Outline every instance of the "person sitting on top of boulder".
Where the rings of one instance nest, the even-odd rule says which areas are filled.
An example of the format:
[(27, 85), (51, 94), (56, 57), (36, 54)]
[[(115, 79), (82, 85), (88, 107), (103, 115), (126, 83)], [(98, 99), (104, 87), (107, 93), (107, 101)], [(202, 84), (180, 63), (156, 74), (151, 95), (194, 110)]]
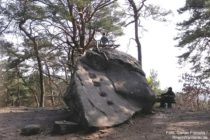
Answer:
[(105, 33), (103, 33), (101, 38), (100, 41), (100, 45), (106, 46), (104, 45), (108, 44), (109, 41)]
[(172, 87), (169, 87), (167, 92), (163, 94), (161, 94), (160, 105), (161, 108), (164, 108), (165, 107), (165, 103), (169, 104), (168, 105), (168, 109), (169, 108), (173, 107), (170, 105), (173, 103), (175, 103), (175, 94), (172, 90)]

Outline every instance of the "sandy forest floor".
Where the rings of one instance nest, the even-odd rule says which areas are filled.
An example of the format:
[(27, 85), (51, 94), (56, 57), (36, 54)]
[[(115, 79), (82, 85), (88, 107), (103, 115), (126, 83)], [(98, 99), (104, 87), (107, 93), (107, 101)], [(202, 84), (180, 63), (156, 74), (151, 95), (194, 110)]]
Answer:
[[(55, 120), (62, 120), (68, 117), (65, 109), (51, 109), (47, 108), (43, 109), (21, 108), (0, 108), (0, 140), (99, 140), (97, 139), (104, 140), (174, 140), (183, 140), (190, 139), (197, 140), (202, 139), (200, 140), (210, 139), (210, 111), (200, 111), (198, 112), (186, 111), (175, 109), (156, 109), (154, 114), (148, 115), (139, 114), (126, 123), (114, 128), (110, 128), (104, 129), (89, 133), (80, 132), (76, 133), (59, 136), (54, 136), (50, 134), (51, 128), (52, 130), (52, 125)], [(41, 134), (32, 136), (20, 136), (20, 129), (28, 124), (41, 124), (44, 130)]]

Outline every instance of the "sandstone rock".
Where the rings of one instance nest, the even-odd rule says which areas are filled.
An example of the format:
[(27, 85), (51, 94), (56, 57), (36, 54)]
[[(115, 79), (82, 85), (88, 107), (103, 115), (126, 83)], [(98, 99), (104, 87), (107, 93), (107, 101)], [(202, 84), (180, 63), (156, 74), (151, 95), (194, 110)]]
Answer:
[(64, 100), (69, 107), (78, 115), (77, 122), (84, 126), (99, 127), (108, 127), (120, 124), (124, 122), (133, 116), (137, 112), (142, 110), (147, 111), (151, 111), (153, 104), (155, 100), (155, 95), (147, 85), (145, 75), (140, 66), (137, 60), (129, 55), (115, 50), (103, 49), (99, 51), (89, 51), (77, 62), (76, 69), (72, 78), (69, 86), (65, 94)]
[(35, 135), (41, 133), (41, 126), (38, 124), (31, 124), (27, 125), (23, 128), (21, 130), (21, 134), (25, 136)]
[(77, 123), (66, 121), (55, 121), (54, 123), (53, 130), (53, 134), (65, 134), (77, 132), (80, 128), (80, 127)]

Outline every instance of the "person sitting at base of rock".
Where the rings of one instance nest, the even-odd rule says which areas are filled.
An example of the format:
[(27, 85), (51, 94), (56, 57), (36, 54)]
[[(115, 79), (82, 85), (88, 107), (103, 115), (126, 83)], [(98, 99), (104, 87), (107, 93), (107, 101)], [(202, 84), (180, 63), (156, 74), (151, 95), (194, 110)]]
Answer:
[(172, 90), (172, 87), (169, 87), (167, 92), (163, 94), (161, 94), (160, 102), (160, 106), (161, 108), (165, 108), (166, 102), (167, 104), (169, 109), (170, 108), (172, 107), (172, 103), (175, 103), (175, 94)]
[(108, 44), (109, 41), (105, 33), (103, 33), (101, 38), (100, 41), (100, 45), (104, 46)]

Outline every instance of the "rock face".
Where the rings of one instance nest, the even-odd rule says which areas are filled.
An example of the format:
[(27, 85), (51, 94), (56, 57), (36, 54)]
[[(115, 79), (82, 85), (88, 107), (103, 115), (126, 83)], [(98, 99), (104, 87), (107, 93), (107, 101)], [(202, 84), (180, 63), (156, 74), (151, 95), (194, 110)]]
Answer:
[(80, 128), (80, 127), (77, 123), (66, 121), (55, 121), (54, 123), (53, 130), (52, 134), (67, 134), (77, 132)]
[(65, 94), (64, 100), (67, 105), (72, 109), (77, 116), (77, 122), (84, 126), (97, 127), (108, 127), (120, 124), (124, 122), (133, 116), (133, 114), (141, 110), (147, 111), (151, 111), (153, 105), (155, 100), (155, 96), (147, 84), (144, 72), (142, 71), (141, 67), (136, 59), (124, 53), (120, 52), (116, 50), (106, 49), (102, 49), (99, 51), (89, 51), (77, 62), (76, 69), (72, 78), (69, 86)]
[(41, 133), (41, 126), (38, 124), (29, 124), (31, 125), (26, 125), (25, 127), (21, 129), (21, 134), (25, 136), (29, 136), (34, 135)]

